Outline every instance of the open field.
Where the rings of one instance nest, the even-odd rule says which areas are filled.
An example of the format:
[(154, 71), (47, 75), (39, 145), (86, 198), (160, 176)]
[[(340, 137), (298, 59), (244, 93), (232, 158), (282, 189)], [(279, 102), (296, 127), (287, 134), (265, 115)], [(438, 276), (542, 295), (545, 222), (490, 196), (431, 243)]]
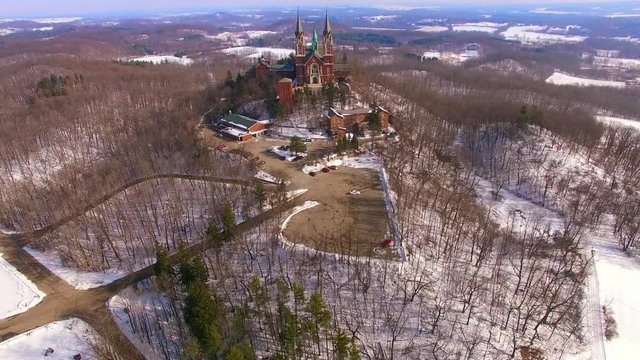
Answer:
[[(285, 235), (290, 242), (303, 244), (322, 251), (357, 256), (376, 256), (373, 248), (380, 247), (382, 242), (388, 237), (389, 230), (389, 218), (385, 207), (384, 196), (377, 171), (367, 169), (354, 169), (342, 167), (328, 174), (320, 173), (316, 176), (317, 183), (313, 190), (313, 199), (321, 204), (295, 216), (285, 231)], [(360, 191), (361, 195), (351, 195), (347, 194), (354, 188)]]

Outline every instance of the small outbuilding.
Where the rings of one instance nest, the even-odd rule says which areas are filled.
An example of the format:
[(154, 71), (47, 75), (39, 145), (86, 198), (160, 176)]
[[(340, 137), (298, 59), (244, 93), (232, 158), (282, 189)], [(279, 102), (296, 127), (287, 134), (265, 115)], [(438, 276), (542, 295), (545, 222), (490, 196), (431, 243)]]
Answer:
[(227, 114), (225, 117), (217, 121), (214, 126), (217, 132), (229, 138), (239, 142), (245, 142), (262, 135), (266, 130), (266, 124), (248, 117), (236, 114)]

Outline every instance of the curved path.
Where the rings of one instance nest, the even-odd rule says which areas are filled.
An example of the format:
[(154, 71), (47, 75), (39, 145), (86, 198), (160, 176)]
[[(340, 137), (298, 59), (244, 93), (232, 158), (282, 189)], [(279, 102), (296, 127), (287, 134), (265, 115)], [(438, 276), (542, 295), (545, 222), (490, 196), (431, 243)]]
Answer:
[[(8, 235), (21, 241), (26, 240), (31, 237), (40, 237), (57, 229), (67, 223), (75, 219), (105, 202), (123, 191), (147, 181), (159, 179), (179, 179), (212, 182), (227, 184), (232, 184), (244, 186), (252, 186), (261, 181), (255, 179), (250, 181), (231, 178), (218, 177), (202, 175), (172, 174), (156, 174), (142, 177), (132, 180), (94, 200), (82, 208), (63, 218), (53, 223), (38, 229), (24, 232), (15, 233)], [(21, 246), (27, 245), (26, 243), (22, 243)]]
[[(0, 250), (3, 254), (3, 258), (28, 278), (42, 291), (46, 293), (45, 299), (25, 312), (0, 320), (0, 341), (4, 340), (55, 321), (71, 317), (77, 317), (88, 323), (114, 350), (123, 359), (145, 359), (137, 349), (120, 330), (106, 305), (109, 299), (126, 287), (154, 275), (154, 265), (150, 265), (102, 287), (85, 290), (77, 290), (49, 270), (22, 248), (31, 239), (36, 238), (53, 231), (103, 203), (119, 193), (131, 187), (147, 181), (158, 179), (183, 179), (215, 182), (248, 186), (254, 185), (258, 180), (251, 181), (207, 176), (174, 174), (160, 174), (142, 177), (129, 182), (91, 202), (90, 204), (54, 223), (34, 231), (12, 234), (0, 234)], [(240, 234), (292, 207), (298, 201), (288, 201), (237, 225), (237, 230)], [(169, 257), (170, 264), (177, 264), (185, 253), (191, 256), (200, 254), (209, 247), (206, 240), (192, 245)]]

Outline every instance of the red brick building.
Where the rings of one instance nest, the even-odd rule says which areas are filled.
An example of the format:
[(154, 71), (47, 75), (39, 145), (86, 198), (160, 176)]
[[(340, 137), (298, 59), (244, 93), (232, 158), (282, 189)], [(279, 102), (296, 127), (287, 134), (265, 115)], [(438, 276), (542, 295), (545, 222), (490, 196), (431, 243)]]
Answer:
[(392, 119), (390, 113), (383, 108), (378, 106), (375, 109), (365, 108), (346, 110), (338, 110), (331, 108), (326, 117), (326, 125), (328, 129), (330, 129), (334, 137), (340, 139), (347, 133), (351, 133), (355, 131), (355, 127), (356, 125), (362, 129), (368, 128), (367, 115), (373, 112), (377, 112), (382, 129), (387, 129), (390, 125)]
[(335, 58), (333, 34), (329, 17), (327, 12), (325, 19), (322, 42), (320, 42), (317, 32), (314, 30), (312, 38), (311, 47), (307, 49), (305, 36), (300, 15), (298, 13), (295, 35), (295, 43), (294, 58), (293, 62), (281, 64), (272, 64), (268, 61), (262, 60), (255, 68), (255, 73), (257, 78), (265, 78), (270, 73), (275, 73), (280, 76), (292, 79), (294, 87), (300, 87), (306, 85), (314, 85), (319, 86), (327, 84), (332, 84), (338, 81), (345, 81), (349, 75), (349, 71), (344, 64), (335, 64)]

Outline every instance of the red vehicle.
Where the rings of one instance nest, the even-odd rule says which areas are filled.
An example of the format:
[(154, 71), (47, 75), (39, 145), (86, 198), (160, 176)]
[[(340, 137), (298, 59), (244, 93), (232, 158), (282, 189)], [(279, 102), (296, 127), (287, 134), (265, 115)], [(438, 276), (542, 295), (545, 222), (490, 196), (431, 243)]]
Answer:
[(325, 167), (320, 170), (325, 173), (329, 173), (330, 171), (331, 170), (327, 167)]

